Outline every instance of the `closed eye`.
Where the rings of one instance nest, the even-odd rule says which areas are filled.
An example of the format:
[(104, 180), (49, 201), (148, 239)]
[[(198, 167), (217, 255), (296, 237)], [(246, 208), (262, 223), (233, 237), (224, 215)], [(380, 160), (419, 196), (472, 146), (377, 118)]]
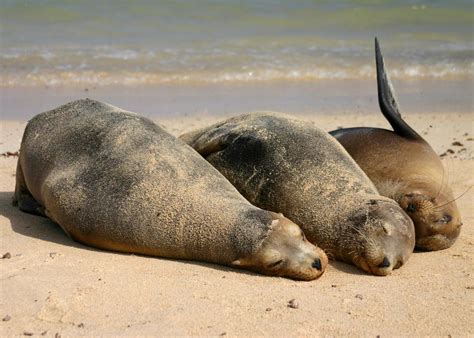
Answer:
[(276, 267), (284, 262), (282, 261), (284, 260), (279, 260), (267, 266), (267, 268), (272, 268)]
[(445, 224), (449, 223), (452, 219), (452, 217), (451, 216), (446, 214), (447, 215), (444, 215), (441, 219), (437, 220), (437, 222), (435, 223), (441, 224)]

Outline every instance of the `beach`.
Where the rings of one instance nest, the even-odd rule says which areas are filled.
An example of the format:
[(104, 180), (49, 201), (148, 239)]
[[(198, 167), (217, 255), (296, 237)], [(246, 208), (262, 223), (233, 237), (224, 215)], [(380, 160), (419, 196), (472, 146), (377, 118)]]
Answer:
[[(0, 157), (0, 255), (10, 254), (11, 258), (1, 259), (0, 333), (5, 336), (38, 335), (54, 336), (99, 335), (157, 336), (168, 335), (243, 336), (251, 335), (304, 336), (339, 335), (389, 336), (404, 335), (466, 336), (474, 333), (472, 322), (474, 311), (474, 231), (472, 226), (474, 219), (472, 190), (457, 200), (464, 224), (460, 237), (451, 249), (435, 252), (415, 252), (406, 264), (385, 278), (368, 275), (347, 264), (332, 261), (325, 273), (319, 280), (304, 282), (264, 276), (240, 270), (210, 264), (115, 253), (94, 249), (74, 242), (56, 225), (47, 219), (23, 213), (11, 205), (15, 181), (16, 157)], [(474, 184), (473, 114), (468, 112), (404, 113), (405, 119), (428, 140), (439, 155), (450, 149), (454, 152), (442, 157), (455, 197)], [(354, 126), (389, 127), (375, 105), (372, 111), (310, 112), (288, 112), (326, 130)], [(207, 103), (199, 105), (188, 103), (188, 109), (198, 109), (195, 113), (153, 117), (154, 121), (175, 135), (210, 124), (229, 115), (206, 110)], [(0, 153), (17, 151), (26, 121), (4, 120), (1, 124)], [(129, 99), (129, 109), (146, 115), (146, 102), (151, 102), (153, 97)], [(78, 91), (75, 98), (97, 95), (93, 91), (86, 93)], [(298, 308), (287, 307), (292, 298), (297, 302)], [(456, 141), (463, 146), (452, 145)]]
[[(472, 28), (473, 1), (460, 0), (444, 1), (399, 0), (386, 2), (361, 0), (327, 1), (224, 0), (180, 1), (78, 1), (44, 0), (28, 1), (2, 0), (0, 8), (0, 336), (373, 336), (474, 336), (474, 176), (474, 54)], [(387, 69), (393, 83), (403, 118), (432, 145), (444, 164), (446, 181), (451, 185), (464, 225), (459, 238), (450, 249), (434, 252), (415, 252), (404, 266), (385, 277), (370, 276), (347, 264), (332, 261), (322, 277), (312, 282), (299, 282), (201, 262), (183, 261), (98, 250), (73, 242), (58, 225), (45, 218), (24, 213), (12, 205), (17, 155), (26, 122), (37, 114), (74, 100), (88, 98), (103, 101), (151, 119), (176, 136), (240, 113), (255, 111), (276, 111), (290, 114), (328, 131), (338, 128), (358, 126), (391, 128), (378, 108), (373, 39), (378, 36)]]

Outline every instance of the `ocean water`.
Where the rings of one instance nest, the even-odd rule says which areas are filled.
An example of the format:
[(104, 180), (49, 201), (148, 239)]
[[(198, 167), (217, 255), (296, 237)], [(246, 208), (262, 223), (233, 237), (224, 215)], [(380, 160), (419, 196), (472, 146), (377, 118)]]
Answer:
[(410, 0), (360, 0), (344, 1), (302, 0), (298, 1), (270, 0), (239, 1), (235, 0), (165, 1), (142, 0), (136, 1), (54, 0), (0, 0), (0, 87), (31, 86), (97, 85), (200, 84), (288, 81), (309, 81), (371, 79), (375, 75), (373, 38), (378, 35), (392, 79), (425, 79), (468, 80), (474, 78), (474, 2), (470, 0), (432, 1)]

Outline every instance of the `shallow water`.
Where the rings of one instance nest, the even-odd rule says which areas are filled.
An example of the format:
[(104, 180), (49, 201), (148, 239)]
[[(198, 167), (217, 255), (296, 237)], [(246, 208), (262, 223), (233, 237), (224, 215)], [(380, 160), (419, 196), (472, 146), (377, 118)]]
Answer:
[(461, 80), (472, 79), (474, 75), (473, 1), (386, 1), (368, 0), (346, 1), (285, 1), (269, 0), (247, 1), (216, 0), (188, 1), (100, 1), (50, 1), (46, 0), (24, 1), (0, 0), (1, 47), (0, 52), (0, 87), (10, 87), (20, 85), (113, 85), (233, 83), (288, 81), (311, 81), (361, 79), (372, 79), (374, 75), (373, 36), (379, 37), (392, 78), (407, 80), (431, 79)]

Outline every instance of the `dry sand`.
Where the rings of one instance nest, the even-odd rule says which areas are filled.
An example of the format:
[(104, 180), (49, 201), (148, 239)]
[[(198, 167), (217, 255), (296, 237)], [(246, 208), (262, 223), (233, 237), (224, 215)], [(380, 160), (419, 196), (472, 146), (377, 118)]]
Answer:
[[(369, 276), (348, 265), (333, 261), (321, 279), (310, 282), (298, 282), (281, 278), (268, 277), (215, 265), (114, 253), (92, 249), (74, 242), (65, 235), (60, 228), (47, 219), (23, 213), (10, 204), (14, 187), (16, 158), (1, 157), (0, 162), (0, 255), (10, 252), (11, 258), (1, 259), (0, 335), (93, 335), (209, 335), (213, 336), (258, 335), (296, 336), (341, 335), (397, 336), (402, 335), (466, 336), (474, 334), (474, 266), (473, 189), (457, 201), (465, 223), (460, 238), (452, 248), (443, 251), (413, 254), (407, 264), (387, 277)], [(455, 195), (459, 195), (474, 184), (473, 114), (454, 114), (412, 114), (406, 118), (433, 146), (440, 155), (450, 148), (455, 152), (443, 158)], [(338, 126), (388, 126), (381, 115), (371, 114), (346, 115), (311, 116), (317, 125), (329, 130)], [(18, 150), (25, 123), (1, 121), (0, 153)], [(177, 119), (162, 119), (158, 122), (175, 135), (215, 121), (217, 117), (185, 117)], [(300, 305), (295, 309), (287, 306), (292, 298)], [(458, 140), (463, 146), (451, 145)]]

